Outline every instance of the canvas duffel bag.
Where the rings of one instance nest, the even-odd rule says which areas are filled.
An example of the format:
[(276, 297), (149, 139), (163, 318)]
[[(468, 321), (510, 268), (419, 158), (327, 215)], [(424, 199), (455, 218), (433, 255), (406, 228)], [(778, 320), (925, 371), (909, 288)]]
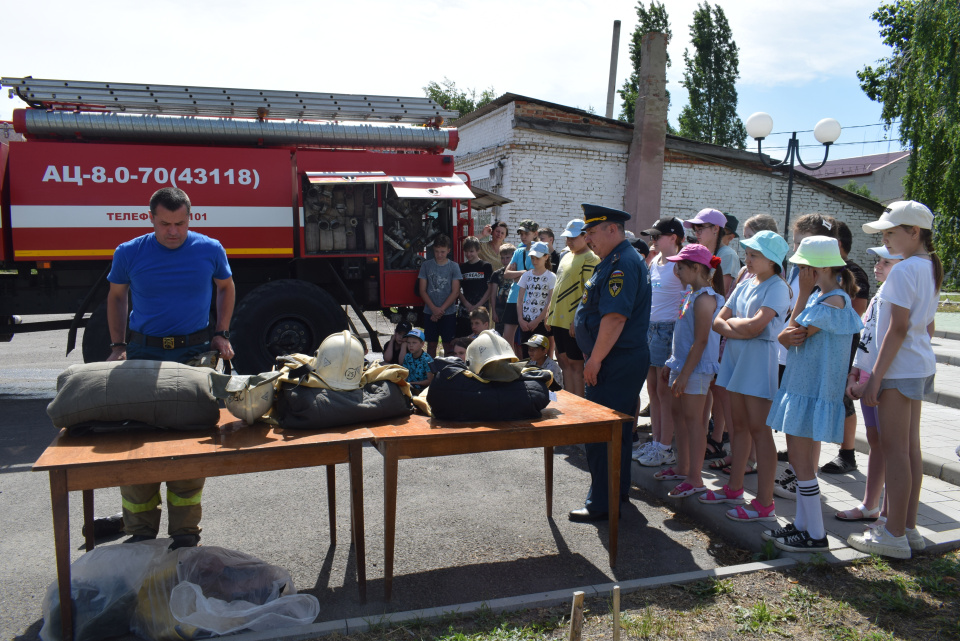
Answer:
[(550, 402), (548, 386), (552, 380), (552, 374), (545, 370), (523, 370), (517, 379), (509, 382), (486, 380), (472, 373), (461, 359), (439, 358), (434, 361), (436, 372), (432, 383), (427, 389), (427, 398), (433, 418), (472, 421), (496, 421), (540, 418), (542, 409)]
[(283, 383), (277, 396), (274, 417), (281, 427), (288, 429), (304, 429), (315, 430), (332, 428), (357, 423), (370, 423), (398, 416), (409, 415), (412, 410), (409, 396), (403, 393), (397, 383), (385, 380), (369, 382), (358, 390), (343, 391)]

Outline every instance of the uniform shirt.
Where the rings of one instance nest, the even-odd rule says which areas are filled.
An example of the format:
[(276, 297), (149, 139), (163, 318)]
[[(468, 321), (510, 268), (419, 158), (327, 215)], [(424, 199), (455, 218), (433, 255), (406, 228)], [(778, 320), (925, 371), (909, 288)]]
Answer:
[(546, 321), (550, 326), (569, 330), (583, 293), (583, 287), (593, 274), (596, 265), (601, 261), (590, 249), (581, 253), (565, 252), (560, 261), (557, 273), (557, 280)]
[(489, 263), (482, 261), (478, 261), (474, 263), (465, 262), (460, 264), (460, 270), (462, 278), (461, 284), (463, 296), (472, 304), (475, 304), (487, 293), (489, 280), (493, 270)]
[(646, 263), (626, 239), (600, 262), (590, 280), (586, 283), (583, 295), (575, 317), (575, 332), (578, 345), (585, 354), (592, 353), (598, 336), (602, 317), (607, 314), (618, 313), (628, 318), (615, 344), (617, 349), (647, 348), (647, 333), (650, 314), (651, 290)]
[(188, 231), (186, 240), (178, 249), (169, 249), (158, 242), (153, 232), (126, 242), (117, 247), (107, 279), (114, 284), (129, 285), (132, 299), (132, 310), (130, 314), (130, 329), (145, 335), (161, 337), (189, 335), (208, 327), (213, 291), (213, 279), (224, 280), (231, 278), (232, 274), (224, 248), (218, 241), (196, 232)]
[[(436, 307), (441, 307), (453, 291), (459, 291), (462, 278), (459, 265), (449, 260), (443, 265), (438, 265), (434, 259), (429, 259), (421, 264), (418, 278), (426, 280), (427, 284), (426, 293)], [(451, 305), (445, 310), (444, 315), (456, 314), (456, 305)], [(424, 305), (424, 312), (430, 314), (429, 306)]]

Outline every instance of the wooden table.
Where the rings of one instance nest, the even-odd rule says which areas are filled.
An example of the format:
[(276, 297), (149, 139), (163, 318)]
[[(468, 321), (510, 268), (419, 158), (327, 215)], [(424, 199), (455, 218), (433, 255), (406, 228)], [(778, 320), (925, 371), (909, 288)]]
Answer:
[(69, 490), (82, 490), (87, 551), (93, 550), (93, 490), (97, 488), (319, 466), (326, 465), (331, 545), (336, 543), (334, 465), (349, 462), (351, 493), (351, 539), (356, 547), (358, 585), (361, 602), (366, 601), (366, 584), (362, 484), (362, 445), (373, 438), (369, 429), (354, 426), (317, 432), (279, 429), (263, 424), (245, 426), (222, 409), (218, 429), (200, 432), (174, 432), (150, 431), (89, 435), (80, 437), (68, 436), (63, 429), (33, 466), (33, 471), (49, 471), (50, 478), (58, 583), (61, 605), (62, 639), (73, 639), (72, 603), (70, 569)]
[(556, 401), (549, 404), (539, 419), (485, 423), (438, 420), (419, 415), (370, 426), (376, 446), (384, 458), (384, 551), (385, 557), (384, 580), (385, 599), (390, 601), (392, 590), (396, 516), (398, 459), (418, 458), (544, 447), (546, 510), (548, 518), (552, 517), (553, 465), (553, 447), (595, 442), (608, 442), (609, 492), (609, 560), (611, 567), (615, 567), (617, 553), (622, 422), (632, 418), (561, 390)]

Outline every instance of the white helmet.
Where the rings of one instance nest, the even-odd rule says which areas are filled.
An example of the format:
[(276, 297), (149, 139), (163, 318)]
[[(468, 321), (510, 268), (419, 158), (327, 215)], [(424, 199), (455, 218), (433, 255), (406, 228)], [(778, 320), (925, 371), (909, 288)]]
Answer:
[(364, 367), (364, 347), (361, 341), (347, 329), (339, 333), (328, 336), (320, 345), (316, 354), (316, 373), (331, 389), (342, 391), (356, 390), (360, 388)]
[(244, 387), (238, 391), (233, 391), (224, 401), (225, 405), (229, 412), (239, 419), (250, 425), (258, 421), (272, 406), (275, 395), (273, 383), (268, 381), (251, 388)]
[(470, 371), (480, 376), (483, 367), (489, 363), (502, 361), (517, 362), (518, 359), (508, 341), (489, 329), (483, 331), (471, 342), (466, 351), (466, 362)]

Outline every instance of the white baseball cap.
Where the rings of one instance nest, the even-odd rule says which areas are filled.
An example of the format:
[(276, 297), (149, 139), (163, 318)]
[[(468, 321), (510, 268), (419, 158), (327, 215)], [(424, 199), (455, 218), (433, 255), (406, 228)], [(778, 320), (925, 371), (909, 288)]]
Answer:
[(878, 246), (880, 247), (868, 248), (867, 251), (868, 253), (876, 256), (882, 259), (902, 260), (903, 257), (900, 255), (895, 255), (891, 254), (889, 250), (884, 246)]
[(934, 216), (928, 207), (916, 201), (897, 201), (890, 204), (887, 209), (876, 222), (862, 224), (863, 233), (879, 233), (885, 230), (901, 225), (917, 226), (923, 229), (932, 229)]
[(561, 234), (562, 237), (579, 237), (583, 232), (584, 221), (581, 219), (572, 219), (567, 225), (565, 230)]
[(529, 255), (533, 257), (542, 257), (548, 255), (550, 252), (547, 244), (543, 242), (535, 242), (531, 247), (529, 251)]

